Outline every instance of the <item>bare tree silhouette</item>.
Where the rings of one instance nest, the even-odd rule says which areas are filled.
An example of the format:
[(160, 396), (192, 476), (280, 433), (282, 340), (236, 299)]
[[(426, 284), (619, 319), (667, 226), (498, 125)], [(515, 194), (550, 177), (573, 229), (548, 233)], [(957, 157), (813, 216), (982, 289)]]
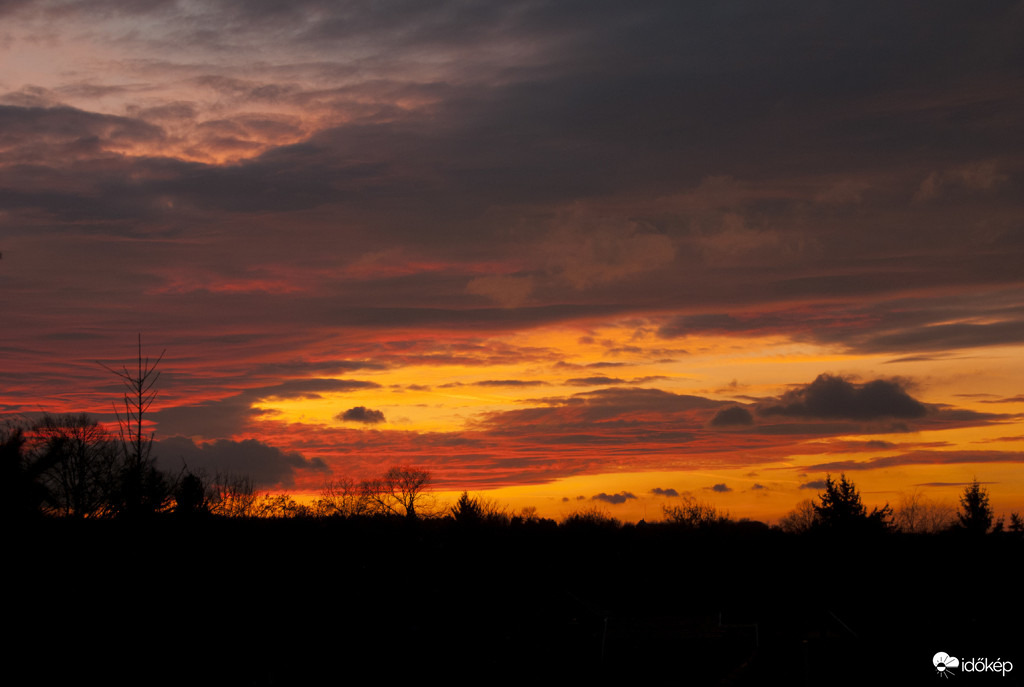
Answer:
[(690, 528), (704, 528), (723, 523), (728, 522), (729, 518), (728, 513), (721, 512), (711, 504), (703, 502), (690, 496), (682, 496), (682, 505), (676, 506), (663, 506), (663, 511), (666, 522)]
[(367, 515), (371, 509), (371, 505), (367, 500), (367, 496), (357, 483), (350, 479), (339, 479), (325, 483), (321, 490), (320, 496), (315, 503), (314, 509), (316, 514), (323, 517), (330, 517), (334, 516), (349, 517)]
[(43, 456), (48, 467), (43, 477), (53, 498), (52, 509), (58, 515), (77, 518), (98, 517), (109, 514), (111, 507), (111, 493), (114, 486), (118, 465), (117, 446), (105, 428), (86, 414), (53, 416), (46, 414), (33, 427), (34, 440), (39, 444), (36, 450)]
[(952, 505), (926, 499), (919, 490), (902, 496), (895, 510), (894, 517), (894, 524), (901, 532), (916, 533), (935, 533), (948, 529), (953, 525), (955, 518), (955, 513)]
[(805, 499), (800, 502), (788, 513), (780, 519), (779, 524), (780, 528), (784, 531), (798, 534), (808, 532), (817, 524), (818, 518), (814, 502), (810, 499)]
[(146, 430), (145, 417), (158, 394), (154, 387), (160, 376), (157, 368), (166, 351), (151, 362), (149, 357), (143, 357), (140, 333), (138, 341), (138, 355), (136, 369), (132, 371), (124, 364), (119, 371), (101, 363), (100, 365), (121, 379), (125, 386), (122, 411), (115, 402), (114, 410), (119, 426), (119, 432), (124, 461), (119, 481), (119, 511), (121, 515), (132, 516), (161, 510), (170, 503), (170, 489), (164, 476), (156, 469), (152, 455), (153, 433)]
[(247, 476), (235, 476), (228, 474), (217, 474), (205, 490), (209, 512), (219, 516), (243, 518), (256, 517), (258, 497), (253, 481)]
[(406, 466), (392, 467), (380, 478), (363, 482), (361, 486), (364, 497), (382, 513), (403, 516), (411, 520), (416, 519), (418, 510), (425, 505), (427, 496), (426, 490), (431, 481), (431, 475), (425, 470)]

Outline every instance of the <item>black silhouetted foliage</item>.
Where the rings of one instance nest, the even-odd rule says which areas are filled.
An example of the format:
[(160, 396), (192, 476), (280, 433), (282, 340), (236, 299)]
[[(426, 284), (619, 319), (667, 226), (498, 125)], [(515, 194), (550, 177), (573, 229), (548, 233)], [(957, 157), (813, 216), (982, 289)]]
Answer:
[(1024, 516), (1023, 518), (1019, 512), (1011, 512), (1011, 518), (1010, 531), (1019, 534), (1024, 533)]
[(191, 517), (209, 514), (209, 505), (207, 495), (207, 485), (201, 476), (191, 472), (186, 472), (178, 481), (174, 490), (175, 505), (174, 512), (178, 515)]
[(814, 512), (817, 517), (816, 525), (821, 528), (836, 531), (884, 530), (891, 524), (892, 508), (887, 504), (880, 509), (875, 507), (869, 515), (861, 500), (861, 497), (853, 482), (848, 480), (843, 473), (839, 482), (834, 481), (828, 474), (825, 483), (825, 492), (819, 495), (820, 503), (813, 503)]
[(993, 512), (989, 503), (988, 491), (975, 478), (970, 485), (965, 488), (960, 500), (960, 508), (957, 515), (960, 527), (969, 532), (976, 534), (986, 534), (993, 525)]
[(114, 505), (113, 496), (117, 489), (117, 477), (121, 466), (116, 443), (104, 427), (86, 414), (45, 415), (35, 423), (32, 430), (37, 452), (42, 455), (48, 467), (44, 475), (45, 482), (51, 495), (52, 509), (58, 515), (76, 518), (102, 517), (110, 514)]
[(53, 500), (44, 478), (46, 472), (50, 467), (51, 456), (34, 454), (28, 450), (28, 437), (24, 426), (15, 422), (8, 422), (0, 431), (0, 506), (4, 520), (16, 520), (39, 517), (45, 507), (49, 506)]
[[(450, 509), (450, 515), (456, 522), (463, 526), (487, 525), (492, 526), (509, 524), (511, 517), (505, 508), (492, 501), (487, 500), (477, 496), (473, 497), (469, 496), (468, 492), (464, 491), (456, 502)], [(520, 521), (524, 520), (521, 515)]]
[(598, 530), (612, 530), (621, 528), (621, 522), (612, 516), (604, 509), (598, 506), (593, 506), (572, 511), (561, 520), (561, 526), (571, 529)]
[(452, 506), (451, 511), (452, 516), (456, 522), (465, 525), (471, 525), (480, 523), (484, 517), (480, 505), (476, 499), (469, 497), (468, 492), (464, 491), (455, 505)]
[(707, 528), (716, 525), (721, 525), (729, 522), (728, 514), (719, 511), (713, 505), (705, 503), (691, 497), (683, 497), (682, 504), (677, 506), (663, 506), (665, 521), (671, 524), (693, 529)]

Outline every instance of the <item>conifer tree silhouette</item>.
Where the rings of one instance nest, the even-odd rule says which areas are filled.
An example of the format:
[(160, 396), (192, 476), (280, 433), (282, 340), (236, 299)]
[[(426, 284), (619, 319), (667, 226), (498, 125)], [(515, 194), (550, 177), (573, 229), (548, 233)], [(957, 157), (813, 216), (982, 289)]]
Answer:
[(969, 532), (977, 534), (986, 534), (992, 526), (993, 520), (993, 512), (989, 502), (988, 491), (975, 479), (965, 488), (960, 500), (960, 509), (957, 515), (961, 527)]
[(813, 504), (819, 526), (829, 529), (846, 531), (872, 529), (885, 529), (890, 523), (893, 511), (887, 503), (882, 509), (876, 508), (869, 514), (861, 501), (861, 497), (853, 482), (848, 480), (843, 473), (839, 482), (834, 481), (828, 474), (825, 483), (825, 492), (819, 495), (820, 503)]

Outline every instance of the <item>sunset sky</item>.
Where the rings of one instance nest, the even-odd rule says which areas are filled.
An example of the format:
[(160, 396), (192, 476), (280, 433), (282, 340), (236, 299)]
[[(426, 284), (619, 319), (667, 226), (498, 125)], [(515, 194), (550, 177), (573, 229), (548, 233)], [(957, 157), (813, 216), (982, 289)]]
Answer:
[(467, 490), (553, 517), (597, 504), (623, 520), (652, 519), (687, 494), (740, 516), (772, 521), (819, 491), (826, 474), (847, 473), (873, 506), (915, 491), (950, 504), (973, 477), (987, 485), (997, 514), (1024, 509), (1024, 2), (440, 2), (0, 0), (0, 414), (84, 411), (111, 422), (120, 382), (96, 362), (119, 368), (138, 353), (165, 354), (152, 421), (163, 466), (249, 474), (264, 489), (315, 492), (327, 479), (372, 477), (397, 464), (425, 467), (445, 493)]

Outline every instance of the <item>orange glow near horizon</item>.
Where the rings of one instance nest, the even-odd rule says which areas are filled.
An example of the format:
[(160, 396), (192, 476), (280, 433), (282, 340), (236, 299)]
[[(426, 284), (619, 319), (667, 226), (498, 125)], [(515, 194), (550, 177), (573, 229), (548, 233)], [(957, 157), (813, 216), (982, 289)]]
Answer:
[[(450, 480), (516, 510), (533, 505), (541, 516), (559, 519), (576, 508), (597, 506), (622, 520), (658, 519), (673, 499), (653, 494), (651, 489), (669, 489), (712, 504), (733, 516), (775, 521), (798, 502), (819, 492), (805, 485), (824, 478), (825, 471), (812, 466), (898, 458), (922, 449), (929, 452), (922, 463), (882, 468), (842, 470), (859, 486), (868, 505), (895, 504), (903, 494), (919, 491), (954, 504), (964, 482), (977, 478), (999, 483), (989, 488), (999, 512), (1018, 512), (1024, 504), (1020, 464), (975, 462), (940, 463), (966, 451), (1019, 452), (1023, 444), (1012, 402), (999, 407), (960, 396), (983, 378), (989, 389), (1012, 389), (1020, 379), (1008, 374), (1001, 385), (987, 384), (999, 367), (998, 360), (956, 359), (931, 361), (924, 376), (919, 363), (894, 363), (884, 356), (850, 355), (777, 337), (746, 339), (719, 337), (688, 339), (669, 358), (664, 341), (643, 332), (634, 319), (630, 324), (541, 328), (487, 339), (477, 344), (483, 352), (473, 363), (402, 364), (358, 372), (358, 379), (376, 384), (374, 388), (307, 398), (265, 398), (253, 406), (266, 413), (251, 427), (256, 437), (271, 422), (274, 445), (289, 446), (287, 426), (314, 428), (327, 443), (319, 454), (339, 470), (347, 463), (331, 457), (330, 442), (363, 438), (360, 465), (399, 463), (432, 465), (445, 441), (455, 441), (450, 455), (493, 453), (484, 463), (500, 466), (502, 454), (559, 452), (566, 466), (547, 477), (529, 477), (524, 483), (486, 484), (461, 476), (453, 464), (437, 473), (444, 493), (459, 494), (462, 488), (445, 489)], [(621, 445), (615, 438), (619, 425), (600, 422), (571, 432), (589, 432), (597, 444), (572, 448), (553, 434), (545, 449), (544, 432), (560, 432), (557, 409), (565, 400), (624, 390), (655, 387), (662, 392), (749, 404), (751, 399), (779, 397), (797, 378), (808, 382), (823, 371), (863, 380), (897, 377), (926, 378), (928, 383), (912, 389), (922, 402), (983, 412), (1010, 411), (1004, 420), (985, 426), (942, 426), (908, 433), (872, 432), (836, 436), (762, 435), (710, 429), (706, 410), (688, 442), (674, 447), (657, 439), (663, 430), (657, 414), (633, 413), (629, 422), (652, 422), (649, 446), (639, 433)], [(550, 412), (550, 417), (524, 434), (502, 423), (522, 412)], [(380, 411), (387, 420), (370, 425), (341, 419), (339, 410), (358, 406)], [(674, 466), (670, 472), (649, 467), (645, 453)], [(488, 345), (505, 351), (500, 362), (487, 363)], [(577, 474), (565, 462), (588, 455)], [(507, 359), (512, 351), (527, 352), (522, 363)], [(295, 445), (310, 455), (316, 442), (305, 441)], [(430, 435), (442, 443), (423, 445), (421, 438)], [(629, 493), (621, 504), (607, 497)], [(467, 441), (475, 448), (456, 447)]]
[[(381, 9), (374, 3), (100, 3), (0, 2), (0, 258), (0, 286), (6, 305), (0, 339), (0, 421), (85, 411), (112, 427), (123, 390), (100, 364), (119, 370), (141, 335), (146, 352), (167, 351), (150, 422), (168, 465), (250, 473), (261, 489), (315, 492), (329, 478), (365, 479), (398, 464), (429, 469), (442, 493), (477, 492), (557, 518), (582, 505), (603, 507), (620, 520), (656, 519), (675, 497), (705, 500), (737, 517), (777, 520), (831, 474), (846, 472), (873, 504), (917, 490), (949, 500), (973, 477), (987, 484), (998, 512), (1024, 511), (1024, 175), (1013, 145), (1020, 133), (1019, 53), (1005, 35), (1020, 11), (976, 2), (951, 13), (914, 6), (889, 14), (882, 29), (824, 9), (806, 23), (795, 6), (710, 13), (681, 3), (654, 3), (573, 14), (552, 3)], [(823, 65), (851, 78), (822, 89)], [(695, 69), (694, 45), (707, 52)]]

